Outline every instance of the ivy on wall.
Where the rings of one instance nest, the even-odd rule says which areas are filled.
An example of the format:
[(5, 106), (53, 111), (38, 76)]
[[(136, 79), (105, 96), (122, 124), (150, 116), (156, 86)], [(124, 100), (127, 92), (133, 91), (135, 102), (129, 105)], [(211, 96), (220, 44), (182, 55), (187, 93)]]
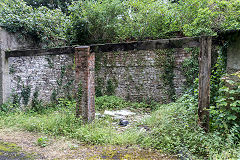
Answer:
[(162, 79), (164, 86), (166, 89), (167, 87), (166, 92), (169, 98), (169, 100), (174, 101), (175, 99), (175, 94), (176, 96), (174, 82), (174, 77), (175, 59), (174, 54), (175, 50), (173, 49), (164, 49), (162, 50), (156, 50), (156, 52), (158, 56), (155, 64), (163, 68), (163, 73), (162, 73), (160, 78)]
[[(41, 59), (47, 62), (45, 66), (43, 67), (48, 68), (49, 72), (45, 72), (48, 73), (53, 72), (53, 73), (54, 74), (46, 75), (44, 74), (44, 79), (47, 76), (57, 76), (56, 78), (56, 82), (57, 83), (52, 86), (50, 86), (52, 89), (47, 91), (50, 92), (49, 98), (51, 102), (56, 103), (58, 98), (62, 95), (67, 98), (72, 98), (72, 93), (74, 85), (74, 76), (68, 76), (71, 74), (74, 69), (72, 64), (68, 65), (67, 64), (55, 63), (58, 59), (54, 56), (45, 56)], [(42, 103), (42, 101), (39, 96), (39, 92), (43, 91), (38, 89), (40, 89), (38, 85), (32, 86), (35, 83), (31, 81), (31, 80), (33, 76), (40, 76), (38, 75), (30, 75), (29, 78), (31, 78), (24, 81), (23, 82), (22, 78), (26, 79), (25, 78), (18, 74), (18, 69), (17, 71), (16, 69), (11, 72), (9, 71), (14, 81), (16, 78), (16, 88), (12, 91), (11, 98), (13, 104), (26, 105), (24, 106), (30, 105), (30, 100), (31, 102), (31, 106), (32, 106), (34, 110), (38, 111), (40, 106), (44, 106), (40, 104)], [(15, 62), (9, 67), (14, 68), (16, 68), (15, 63)], [(59, 60), (61, 61), (62, 57), (58, 57), (60, 58)], [(50, 84), (45, 84), (49, 86)], [(55, 72), (57, 72), (55, 75), (54, 71)], [(43, 98), (44, 96), (47, 98), (44, 94)]]
[(187, 48), (183, 49), (188, 53), (191, 53), (191, 55), (190, 57), (185, 59), (182, 64), (182, 70), (186, 79), (186, 84), (185, 82), (186, 88), (192, 87), (193, 89), (194, 82), (197, 77), (198, 77), (199, 69), (199, 64), (198, 60), (199, 52), (200, 52), (199, 48)]

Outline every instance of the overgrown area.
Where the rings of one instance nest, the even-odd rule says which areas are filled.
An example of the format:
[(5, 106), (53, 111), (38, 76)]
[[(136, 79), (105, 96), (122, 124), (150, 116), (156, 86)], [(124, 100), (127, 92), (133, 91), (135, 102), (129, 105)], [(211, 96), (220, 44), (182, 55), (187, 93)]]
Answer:
[[(133, 103), (111, 95), (100, 96), (95, 99), (97, 115), (95, 121), (89, 124), (84, 124), (80, 118), (76, 118), (76, 101), (72, 98), (68, 99), (62, 98), (56, 99), (50, 104), (45, 104), (36, 99), (31, 100), (35, 102), (28, 106), (21, 106), (17, 103), (11, 103), (5, 104), (0, 107), (0, 128), (18, 128), (33, 132), (39, 132), (54, 136), (62, 136), (77, 140), (84, 143), (95, 145), (105, 145), (109, 144), (114, 145), (133, 146), (137, 145), (146, 148), (152, 148), (162, 152), (177, 156), (181, 158), (198, 159), (236, 159), (240, 158), (240, 124), (239, 118), (240, 96), (240, 73), (226, 74), (226, 46), (216, 48), (218, 55), (212, 68), (211, 81), (211, 97), (210, 118), (210, 130), (207, 134), (198, 124), (198, 116), (197, 112), (198, 106), (198, 65), (197, 60), (199, 49), (184, 49), (188, 52), (192, 52), (192, 56), (183, 62), (183, 66), (187, 80), (186, 83), (186, 93), (180, 98), (169, 104), (160, 104), (155, 102), (149, 103)], [(118, 126), (120, 120), (110, 116), (101, 116), (105, 110), (119, 110), (122, 109), (127, 109), (140, 114), (148, 113), (149, 115), (135, 121), (131, 120), (127, 128)], [(38, 144), (43, 147), (47, 145), (47, 139), (39, 139)]]
[[(159, 150), (164, 153), (167, 153), (180, 156), (179, 157), (203, 159), (207, 157), (210, 159), (220, 159), (239, 158), (240, 147), (236, 120), (232, 126), (233, 119), (214, 115), (214, 117), (220, 117), (215, 123), (212, 123), (213, 127), (211, 133), (206, 133), (197, 125), (197, 102), (195, 96), (185, 95), (174, 103), (163, 105), (154, 104), (150, 105), (142, 103), (136, 103), (132, 104), (116, 97), (110, 96), (101, 97), (96, 99), (96, 107), (99, 111), (105, 108), (112, 109), (129, 108), (130, 106), (132, 110), (140, 109), (142, 108), (144, 113), (147, 107), (157, 108), (151, 115), (138, 122), (132, 127), (128, 128), (122, 132), (117, 131), (113, 123), (117, 121), (109, 116), (98, 118), (91, 124), (83, 124), (81, 120), (75, 117), (75, 102), (63, 99), (60, 99), (56, 105), (51, 107), (49, 106), (37, 112), (31, 110), (23, 112), (21, 110), (17, 110), (10, 112), (1, 112), (0, 127), (9, 127), (20, 128), (32, 132), (41, 132), (49, 135), (58, 136), (63, 136), (79, 140), (80, 141), (91, 144), (98, 144), (129, 145), (140, 145), (146, 148), (154, 148)], [(222, 121), (220, 122), (220, 128), (215, 128), (218, 121)], [(227, 128), (220, 129), (222, 124), (225, 124)], [(148, 130), (144, 130), (139, 126), (144, 126), (148, 128)]]
[[(101, 113), (106, 110), (129, 109), (136, 112), (145, 113), (151, 111), (150, 115), (136, 122), (131, 126), (121, 131), (115, 128), (119, 121), (109, 116), (100, 116), (93, 122), (89, 124), (84, 124), (81, 119), (75, 117), (76, 101), (72, 98), (67, 99), (63, 98), (57, 99), (54, 93), (51, 98), (54, 101), (50, 104), (43, 104), (38, 98), (38, 93), (33, 94), (32, 105), (27, 106), (29, 87), (24, 87), (22, 96), (25, 106), (18, 105), (19, 97), (13, 98), (14, 102), (0, 105), (0, 128), (10, 127), (19, 128), (32, 132), (41, 132), (48, 135), (69, 137), (88, 144), (138, 145), (144, 148), (153, 148), (162, 152), (188, 159), (240, 159), (240, 72), (226, 75), (226, 44), (222, 47), (217, 48), (218, 57), (212, 66), (211, 83), (210, 129), (207, 134), (198, 124), (197, 110), (198, 90), (198, 49), (185, 49), (193, 55), (182, 63), (182, 67), (185, 71), (186, 83), (186, 93), (173, 103), (161, 105), (157, 103), (136, 103), (128, 102), (118, 97), (113, 96), (114, 82), (109, 80), (105, 96), (100, 89), (96, 88), (97, 97), (95, 101), (97, 113)], [(49, 47), (61, 45), (68, 43), (72, 45), (77, 44), (116, 42), (176, 37), (189, 36), (216, 35), (220, 31), (232, 29), (240, 29), (240, 0), (179, 0), (175, 1), (149, 0), (98, 0), (62, 1), (47, 3), (43, 0), (36, 3), (30, 0), (1, 0), (0, 5), (0, 26), (11, 32), (20, 32), (22, 36), (30, 36), (42, 43), (46, 43)], [(164, 69), (163, 78), (168, 79), (164, 83), (172, 88), (168, 92), (171, 97), (175, 93), (172, 82), (173, 73), (172, 57), (167, 53), (163, 61)], [(39, 145), (45, 145), (45, 139), (39, 139)], [(101, 85), (101, 79), (95, 81)]]
[(2, 0), (0, 3), (0, 26), (1, 26), (12, 32), (20, 32), (25, 35), (31, 35), (43, 42), (48, 42), (52, 45), (62, 45), (65, 43), (50, 43), (62, 39), (66, 39), (66, 43), (75, 44), (114, 42), (148, 39), (166, 38), (170, 37), (183, 36), (216, 35), (217, 32), (232, 29), (240, 29), (240, 23), (239, 16), (240, 0), (180, 0), (176, 1), (156, 0), (100, 0), (96, 1), (92, 0), (82, 0), (76, 1), (68, 0), (54, 1), (16, 0), (12, 1), (8, 0)]

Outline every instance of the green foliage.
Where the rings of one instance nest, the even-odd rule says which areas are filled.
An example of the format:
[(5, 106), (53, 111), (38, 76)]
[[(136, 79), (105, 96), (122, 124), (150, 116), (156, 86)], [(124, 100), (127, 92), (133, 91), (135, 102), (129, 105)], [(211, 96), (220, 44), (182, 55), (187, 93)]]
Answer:
[(14, 104), (7, 102), (8, 103), (4, 103), (0, 105), (0, 114), (1, 112), (4, 113), (15, 112), (16, 111), (20, 108), (19, 105), (19, 103), (15, 104)]
[(128, 1), (114, 0), (106, 0), (94, 1), (91, 0), (87, 1), (79, 1), (72, 4), (69, 8), (70, 12), (71, 12), (70, 16), (72, 23), (69, 30), (71, 37), (75, 43), (84, 43), (83, 41), (85, 38), (85, 43), (92, 43), (96, 42), (100, 43), (107, 42), (122, 41), (136, 39), (140, 40), (147, 37), (154, 38), (159, 38), (168, 32), (171, 32), (172, 30), (176, 30), (176, 27), (168, 27), (174, 24), (174, 15), (169, 5), (164, 4), (160, 1), (147, 0), (143, 1), (136, 1), (132, 0)]
[(211, 105), (216, 105), (216, 102), (219, 95), (219, 92), (218, 92), (221, 87), (223, 87), (223, 83), (221, 81), (222, 75), (223, 77), (226, 72), (227, 60), (226, 52), (227, 46), (227, 42), (223, 47), (219, 48), (218, 53), (218, 55), (216, 64), (212, 67), (211, 76), (210, 84), (211, 84), (210, 88), (211, 92), (210, 91), (211, 101)]
[[(11, 32), (18, 32), (28, 37), (32, 37), (40, 41), (49, 46), (55, 46), (57, 40), (65, 38), (65, 32), (66, 26), (69, 21), (66, 15), (61, 12), (59, 9), (51, 10), (45, 7), (33, 8), (29, 6), (22, 0), (17, 0), (13, 1), (9, 0), (4, 0), (0, 2), (0, 25), (6, 29)], [(60, 41), (59, 44), (60, 46)]]
[(102, 78), (97, 77), (95, 81), (96, 81), (95, 92), (96, 97), (104, 96), (103, 95), (103, 89), (104, 83), (104, 79)]
[(142, 102), (134, 102), (130, 103), (131, 108), (138, 109), (144, 109), (142, 110), (146, 109), (150, 109), (152, 111), (157, 110), (161, 104), (157, 103), (158, 102), (151, 101), (150, 103)]
[[(236, 159), (240, 158), (239, 151), (239, 141), (236, 141), (236, 135), (234, 131), (234, 128), (229, 132), (222, 133), (217, 130), (206, 134), (197, 124), (197, 99), (189, 95), (185, 95), (175, 103), (171, 103), (166, 105), (158, 105), (158, 110), (153, 113), (150, 117), (146, 117), (142, 122), (139, 122), (139, 126), (143, 125), (149, 127), (148, 131), (139, 130), (139, 127), (132, 127), (122, 132), (118, 132), (112, 124), (115, 122), (111, 117), (106, 117), (96, 120), (89, 124), (82, 124), (81, 118), (75, 118), (75, 108), (76, 102), (65, 99), (59, 99), (58, 102), (54, 108), (49, 108), (45, 107), (43, 112), (39, 113), (33, 112), (11, 112), (3, 114), (1, 112), (0, 127), (18, 127), (29, 131), (40, 132), (56, 136), (65, 136), (71, 138), (73, 138), (86, 143), (97, 144), (111, 144), (130, 145), (139, 144), (146, 148), (151, 147), (173, 154), (177, 154), (182, 157), (186, 156), (190, 159)], [(103, 107), (116, 108), (130, 106), (140, 107), (147, 106), (143, 103), (130, 104), (119, 99), (117, 103), (116, 97), (105, 97), (96, 98), (96, 106), (100, 110), (105, 108)], [(39, 146), (44, 145), (48, 143), (43, 139), (39, 139)]]
[(115, 94), (115, 89), (116, 89), (118, 84), (117, 83), (116, 79), (111, 80), (113, 79), (109, 79), (108, 81), (107, 79), (106, 93), (106, 95), (110, 96)]
[(219, 90), (219, 95), (217, 98), (216, 105), (211, 107), (211, 113), (213, 116), (213, 121), (212, 126), (213, 124), (213, 129), (222, 129), (219, 131), (224, 132), (231, 133), (235, 135), (235, 139), (237, 142), (240, 138), (240, 116), (239, 118), (240, 112), (240, 73), (236, 71), (236, 73), (229, 75), (225, 76), (222, 80), (224, 81), (220, 82), (224, 84)]
[(125, 8), (126, 8), (125, 13), (126, 14), (119, 19), (120, 22), (118, 31), (119, 39), (119, 40), (123, 41), (128, 40), (136, 40), (134, 39), (140, 40), (148, 38), (153, 39), (164, 37), (166, 37), (172, 32), (177, 30), (176, 26), (175, 28), (176, 20), (173, 18), (175, 17), (173, 9), (167, 2), (167, 4), (160, 0), (154, 1), (156, 0), (148, 0), (140, 1), (131, 0), (127, 1), (122, 2)]
[(77, 103), (73, 100), (70, 100), (66, 98), (59, 98), (57, 101), (57, 107), (60, 108), (70, 108), (75, 106), (76, 104)]
[(175, 89), (173, 80), (174, 80), (174, 61), (174, 51), (173, 49), (171, 50), (157, 50), (158, 53), (157, 64), (161, 65), (163, 68), (163, 72), (161, 76), (162, 79), (167, 91), (168, 96), (171, 101), (175, 100)]
[(122, 99), (118, 97), (114, 96), (104, 96), (100, 97), (97, 97), (95, 100), (95, 104), (96, 110), (112, 109), (119, 109), (128, 107), (129, 103)]
[(157, 109), (160, 105), (159, 103), (155, 102), (152, 101), (151, 103), (141, 102), (130, 102), (126, 101), (121, 98), (114, 96), (108, 96), (104, 95), (106, 96), (96, 97), (95, 100), (95, 104), (96, 110), (101, 111), (101, 110), (110, 109), (114, 109), (114, 110), (126, 108), (137, 109), (141, 109), (145, 110), (146, 109), (153, 110)]
[[(145, 119), (142, 124), (150, 127), (152, 131), (148, 134), (142, 134), (138, 140), (138, 143), (142, 144), (142, 146), (152, 147), (161, 150), (165, 152), (177, 154), (182, 157), (186, 156), (190, 159), (206, 159), (208, 156), (209, 160), (215, 156), (221, 155), (224, 159), (235, 158), (239, 156), (235, 151), (239, 145), (232, 141), (236, 138), (233, 135), (225, 133), (224, 137), (219, 131), (209, 133), (205, 133), (202, 128), (199, 127), (197, 123), (197, 99), (189, 95), (185, 95), (176, 102), (165, 105), (160, 106), (158, 110), (153, 113), (151, 117)], [(229, 150), (229, 154), (223, 155), (223, 153)]]
[(51, 9), (61, 8), (61, 10), (65, 13), (67, 12), (67, 8), (70, 3), (71, 5), (72, 0), (50, 0), (52, 1), (46, 0), (23, 0), (28, 3), (26, 4), (33, 6), (35, 8), (36, 8), (40, 7), (45, 6)]
[(37, 139), (37, 145), (41, 147), (46, 147), (48, 143), (48, 141), (49, 141), (47, 137), (41, 137)]
[(12, 103), (15, 105), (19, 105), (21, 100), (21, 95), (20, 97), (18, 93), (14, 93), (13, 95), (12, 93), (12, 99), (13, 99)]
[[(42, 0), (38, 1), (32, 0), (17, 0), (13, 1), (7, 0), (2, 0), (0, 7), (0, 25), (12, 32), (20, 32), (24, 35), (32, 36), (47, 44), (48, 46), (61, 45), (62, 41), (59, 44), (53, 43), (60, 39), (65, 39), (72, 44), (80, 44), (99, 43), (127, 41), (149, 39), (165, 38), (179, 36), (188, 36), (215, 35), (219, 31), (230, 29), (240, 29), (240, 23), (239, 13), (240, 4), (239, 0), (179, 0), (177, 3), (165, 2), (161, 0), (106, 0), (83, 0), (75, 1), (71, 6), (71, 0), (64, 0), (50, 1)], [(61, 8), (62, 10), (54, 8)], [(33, 6), (28, 6), (28, 4)]]
[(56, 102), (57, 100), (57, 92), (55, 88), (52, 93), (50, 98), (52, 102)]
[(43, 105), (41, 100), (38, 99), (39, 94), (39, 90), (37, 89), (36, 89), (33, 94), (32, 103), (32, 110), (38, 112), (42, 110), (43, 109)]
[(192, 87), (190, 88), (196, 88), (196, 86), (194, 86), (194, 80), (198, 77), (199, 65), (198, 59), (199, 53), (199, 49), (197, 48), (186, 48), (188, 49), (184, 49), (189, 53), (191, 53), (191, 57), (183, 60), (185, 61), (182, 64), (182, 71), (183, 71), (186, 78), (186, 87), (188, 88)]
[[(239, 14), (240, 2), (237, 0), (209, 0), (179, 0), (178, 3), (165, 3), (161, 0), (143, 0), (145, 1), (133, 0), (124, 1), (116, 0), (105, 0), (95, 1), (90, 0), (86, 1), (79, 1), (70, 6), (71, 18), (73, 28), (71, 28), (72, 32), (72, 36), (76, 43), (85, 41), (83, 39), (89, 40), (84, 43), (103, 42), (110, 42), (135, 40), (165, 38), (175, 36), (183, 35), (187, 36), (216, 35), (217, 31), (222, 31), (228, 29), (240, 29), (240, 23)], [(77, 39), (81, 34), (84, 38), (80, 40)]]
[(49, 66), (48, 67), (50, 68), (54, 68), (54, 63), (52, 61), (51, 57), (47, 57), (45, 58), (47, 61)]
[(27, 85), (28, 86), (23, 86), (22, 88), (21, 95), (23, 102), (23, 103), (25, 106), (28, 105), (29, 100), (31, 92), (31, 87)]
[[(90, 41), (86, 41), (89, 42), (108, 42), (113, 41), (116, 36), (117, 25), (118, 21), (118, 16), (124, 14), (124, 8), (122, 2), (119, 0), (106, 0), (94, 1), (91, 0), (87, 1), (78, 1), (72, 4), (69, 8), (70, 12), (71, 12), (70, 17), (72, 21), (72, 25), (69, 27), (73, 27), (74, 28), (69, 29), (74, 31), (72, 34), (74, 40), (78, 40), (78, 36), (88, 37)], [(81, 38), (79, 42), (82, 42)]]
[[(7, 114), (2, 114), (0, 121), (0, 126), (13, 126), (21, 128), (29, 131), (46, 133), (47, 134), (57, 136), (64, 136), (77, 139), (84, 142), (95, 144), (134, 144), (139, 134), (137, 130), (133, 129), (129, 130), (124, 133), (118, 133), (115, 128), (111, 125), (113, 121), (112, 117), (108, 117), (101, 119), (97, 119), (90, 124), (83, 125), (81, 118), (76, 118), (75, 114), (75, 110), (76, 102), (65, 99), (59, 99), (56, 108), (50, 108), (44, 107), (44, 109), (41, 113), (33, 112), (14, 112), (16, 113), (11, 112)], [(47, 139), (41, 138), (37, 140), (38, 145), (43, 146), (47, 145)]]

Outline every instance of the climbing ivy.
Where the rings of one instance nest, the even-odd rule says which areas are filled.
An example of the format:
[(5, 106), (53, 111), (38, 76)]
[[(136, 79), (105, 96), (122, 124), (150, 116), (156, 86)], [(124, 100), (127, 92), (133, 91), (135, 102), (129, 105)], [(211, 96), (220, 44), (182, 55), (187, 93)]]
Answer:
[(107, 80), (106, 90), (105, 94), (106, 92), (106, 95), (110, 95), (108, 96), (113, 95), (115, 94), (115, 90), (117, 87), (117, 83), (118, 83), (116, 79), (115, 78)]
[(50, 98), (52, 102), (55, 102), (53, 103), (57, 102), (57, 93), (56, 89), (53, 89), (53, 91)]
[(38, 95), (39, 97), (39, 90), (40, 89), (36, 88), (33, 94), (32, 103), (32, 108), (34, 111), (38, 111), (37, 112), (42, 110), (43, 109), (42, 100), (39, 100)]
[(54, 64), (51, 58), (51, 56), (46, 56), (45, 59), (46, 59), (48, 63), (48, 67), (50, 68), (54, 68)]
[(104, 96), (103, 95), (103, 90), (102, 92), (104, 84), (104, 79), (99, 77), (96, 78), (95, 93), (96, 97)]
[(194, 82), (197, 77), (198, 77), (199, 69), (199, 64), (198, 60), (199, 52), (199, 48), (185, 48), (184, 50), (189, 54), (190, 52), (191, 56), (188, 58), (184, 59), (183, 63), (182, 64), (182, 72), (184, 75), (186, 79), (186, 84), (185, 82), (186, 88), (194, 88)]
[(158, 56), (156, 60), (156, 65), (158, 65), (163, 68), (163, 73), (161, 74), (161, 78), (163, 82), (165, 87), (167, 88), (166, 91), (170, 100), (173, 101), (175, 100), (175, 93), (174, 78), (174, 70), (175, 66), (174, 61), (175, 63), (174, 51), (176, 50), (172, 49), (166, 49), (164, 50), (156, 50), (156, 52)]
[(23, 103), (24, 105), (28, 105), (29, 100), (31, 92), (31, 87), (29, 85), (25, 86), (23, 85), (21, 93), (21, 96), (23, 100)]

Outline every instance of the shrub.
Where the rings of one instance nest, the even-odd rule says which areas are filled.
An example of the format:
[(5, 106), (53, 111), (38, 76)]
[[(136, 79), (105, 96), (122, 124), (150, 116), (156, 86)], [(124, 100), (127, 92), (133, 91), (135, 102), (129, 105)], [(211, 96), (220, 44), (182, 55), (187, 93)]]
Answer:
[(77, 1), (72, 4), (69, 8), (70, 12), (71, 12), (70, 17), (72, 21), (72, 25), (70, 25), (70, 30), (75, 29), (79, 29), (77, 30), (73, 30), (72, 37), (74, 41), (75, 39), (75, 43), (79, 43), (83, 42), (83, 39), (78, 39), (80, 38), (76, 36), (81, 36), (86, 37), (90, 39), (89, 43), (100, 42), (109, 42), (114, 41), (117, 36), (116, 32), (118, 27), (119, 17), (125, 13), (124, 11), (125, 9), (121, 0), (104, 0), (96, 1), (91, 0), (87, 1)]
[(219, 95), (216, 102), (216, 106), (212, 106), (211, 109), (211, 113), (213, 116), (213, 124), (212, 122), (213, 129), (217, 129), (221, 128), (222, 133), (223, 132), (232, 133), (236, 136), (235, 139), (238, 140), (240, 139), (240, 95), (240, 72), (237, 72), (223, 77), (222, 79), (223, 87), (219, 89)]
[(129, 103), (122, 99), (118, 97), (114, 96), (103, 96), (101, 97), (97, 97), (95, 100), (95, 104), (96, 110), (114, 109), (118, 109), (125, 108), (129, 106)]
[(22, 0), (18, 0), (12, 1), (8, 0), (4, 0), (0, 2), (0, 25), (6, 29), (11, 32), (19, 32), (23, 35), (32, 37), (50, 46), (57, 45), (53, 42), (63, 38), (64, 40), (65, 36), (66, 26), (69, 22), (68, 17), (58, 9), (52, 10), (45, 7), (33, 8), (29, 6)]
[[(211, 158), (220, 155), (225, 158), (235, 158), (239, 156), (235, 151), (239, 145), (234, 142), (235, 137), (230, 133), (225, 133), (223, 134), (218, 131), (214, 131), (209, 133), (205, 133), (202, 128), (199, 127), (197, 123), (197, 101), (193, 96), (185, 95), (175, 103), (171, 103), (166, 105), (162, 105), (157, 111), (153, 113), (151, 117), (145, 119), (141, 124), (151, 127), (151, 133), (142, 134), (138, 140), (138, 142), (143, 146), (151, 147), (173, 154), (177, 154), (182, 157), (187, 157), (190, 159), (198, 158), (196, 159), (203, 159), (207, 157)], [(229, 155), (224, 155), (222, 154), (227, 151), (229, 151)]]

